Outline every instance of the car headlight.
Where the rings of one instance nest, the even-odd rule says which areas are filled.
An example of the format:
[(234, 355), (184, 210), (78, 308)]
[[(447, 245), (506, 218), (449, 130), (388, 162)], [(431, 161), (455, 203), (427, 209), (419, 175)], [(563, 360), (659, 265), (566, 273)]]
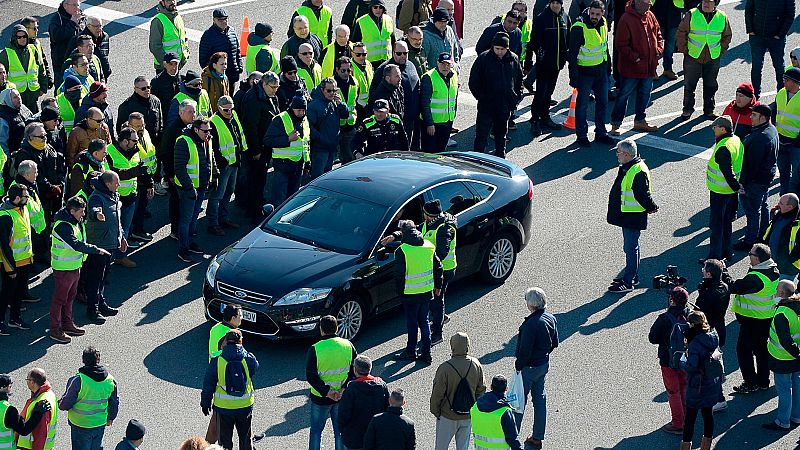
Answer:
[(333, 288), (302, 288), (293, 291), (276, 301), (272, 306), (281, 306), (294, 305), (312, 302), (324, 299), (329, 295)]
[(215, 280), (217, 271), (220, 266), (216, 257), (212, 259), (206, 272), (206, 280), (213, 289), (215, 286)]

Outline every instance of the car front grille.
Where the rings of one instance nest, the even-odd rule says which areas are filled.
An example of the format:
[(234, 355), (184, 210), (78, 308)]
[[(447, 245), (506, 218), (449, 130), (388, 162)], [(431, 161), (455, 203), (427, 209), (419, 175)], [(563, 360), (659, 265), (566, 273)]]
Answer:
[(247, 302), (259, 304), (265, 304), (271, 300), (271, 296), (239, 288), (229, 284), (217, 281), (217, 289), (220, 294), (237, 300)]
[[(245, 332), (268, 337), (275, 336), (280, 330), (279, 326), (265, 313), (260, 312), (247, 309), (249, 311), (254, 312), (257, 316), (257, 320), (255, 323), (243, 320), (239, 328)], [(221, 304), (224, 302), (218, 299), (214, 299), (208, 304), (207, 311), (208, 315), (215, 321), (222, 322)]]

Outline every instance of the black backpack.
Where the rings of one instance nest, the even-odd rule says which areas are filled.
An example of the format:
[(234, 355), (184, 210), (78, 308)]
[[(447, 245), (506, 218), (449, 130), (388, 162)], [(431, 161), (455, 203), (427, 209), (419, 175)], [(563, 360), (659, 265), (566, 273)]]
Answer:
[(245, 360), (241, 360), (237, 361), (229, 361), (226, 367), (224, 384), (225, 382), (226, 394), (237, 397), (241, 397), (245, 395), (247, 388), (247, 375), (245, 372), (244, 364), (246, 364)]
[(460, 379), (456, 389), (452, 400), (449, 400), (451, 410), (456, 413), (463, 415), (470, 414), (470, 410), (475, 403), (475, 398), (473, 390), (466, 378), (470, 372), (472, 367), (471, 363), (465, 375), (463, 377), (452, 364), (448, 360), (447, 364), (451, 366), (455, 372), (459, 375)]
[(669, 367), (677, 370), (681, 369), (680, 364), (680, 359), (684, 354), (686, 349), (685, 344), (685, 332), (689, 329), (687, 318), (692, 310), (688, 307), (677, 316), (677, 317), (669, 313), (666, 314), (671, 322), (671, 328), (669, 354), (670, 356)]

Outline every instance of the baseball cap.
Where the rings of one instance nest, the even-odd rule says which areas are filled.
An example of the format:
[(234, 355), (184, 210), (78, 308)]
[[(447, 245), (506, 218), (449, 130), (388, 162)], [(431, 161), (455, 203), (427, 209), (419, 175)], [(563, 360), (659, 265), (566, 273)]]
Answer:
[(375, 111), (384, 110), (388, 111), (389, 109), (389, 104), (387, 100), (383, 99), (378, 99), (374, 101), (373, 106), (373, 110)]
[(443, 52), (439, 54), (437, 61), (441, 63), (445, 62), (449, 62), (451, 63), (453, 62), (453, 58), (451, 54), (447, 52)]

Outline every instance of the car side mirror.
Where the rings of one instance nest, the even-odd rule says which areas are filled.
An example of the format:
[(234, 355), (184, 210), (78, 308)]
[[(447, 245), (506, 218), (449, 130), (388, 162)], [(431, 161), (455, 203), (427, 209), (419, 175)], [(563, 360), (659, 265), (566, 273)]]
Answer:
[(377, 260), (382, 261), (388, 259), (388, 254), (389, 250), (385, 245), (377, 250), (376, 255)]
[(266, 218), (267, 217), (268, 217), (274, 212), (275, 208), (272, 204), (266, 203), (268, 204), (263, 205), (262, 210)]

